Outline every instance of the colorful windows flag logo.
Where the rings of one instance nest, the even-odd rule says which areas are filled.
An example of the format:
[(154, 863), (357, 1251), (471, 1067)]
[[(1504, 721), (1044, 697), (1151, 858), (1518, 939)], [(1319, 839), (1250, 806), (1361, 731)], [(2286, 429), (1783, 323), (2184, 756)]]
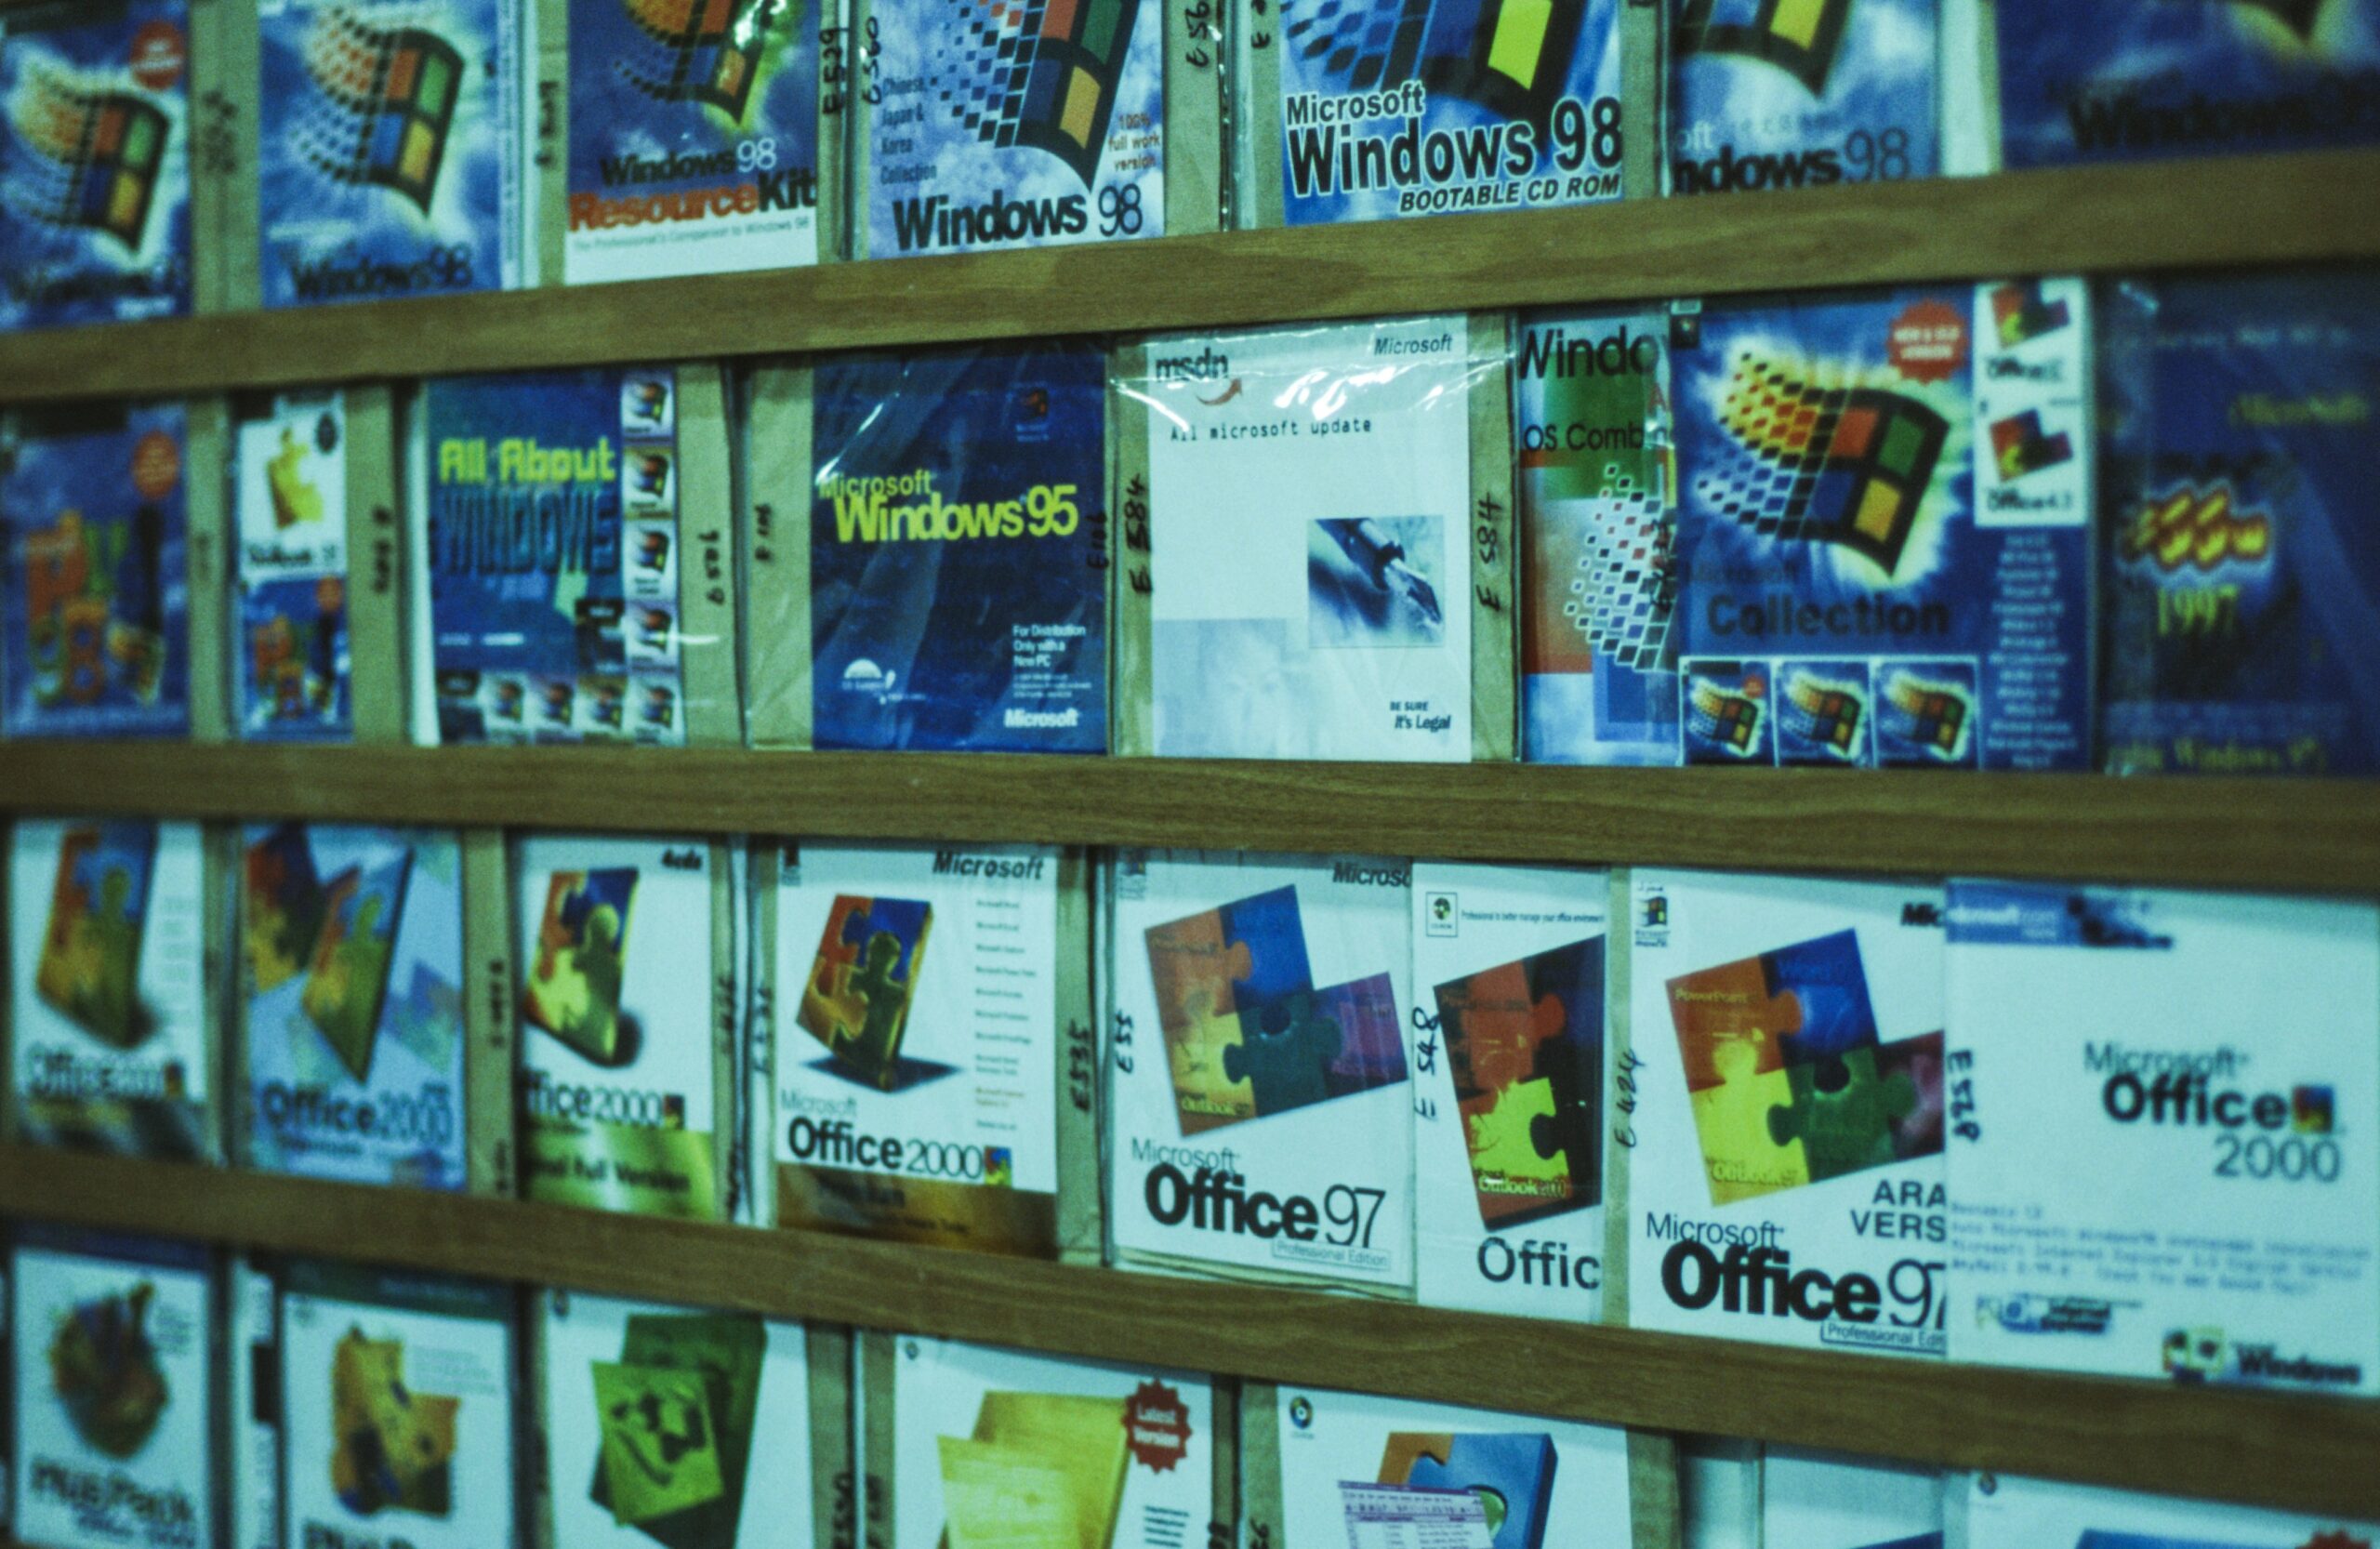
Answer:
[(1822, 96), (1847, 22), (1851, 0), (1687, 0), (1677, 25), (1674, 44), (1681, 58), (1699, 54), (1745, 56), (1773, 64), (1799, 80), (1814, 97)]
[(998, 147), (1026, 146), (1047, 151), (1073, 169), (1088, 187), (1095, 176), (1140, 7), (1137, 0), (976, 0), (959, 31), (959, 80), (975, 84), (943, 88), (957, 121), (985, 142)]
[(327, 102), (301, 120), (296, 133), (299, 151), (324, 174), (342, 183), (384, 186), (412, 202), (427, 216), (435, 192), (464, 74), (462, 56), (451, 44), (420, 27), (387, 29), (369, 26), (344, 9), (322, 12), (308, 36), (305, 52), (307, 71)]
[(43, 161), (30, 164), (8, 183), (9, 204), (31, 218), (49, 224), (105, 232), (134, 253), (140, 248), (170, 129), (164, 113), (139, 97), (129, 93), (84, 89), (55, 72), (34, 68), (18, 90), (8, 111), (17, 139)]
[(699, 101), (719, 109), (734, 123), (741, 125), (760, 72), (760, 64), (774, 23), (790, 9), (787, 0), (624, 0), (630, 18), (663, 51), (668, 62), (657, 71), (628, 60), (616, 66), (634, 87), (663, 101)]
[(1730, 692), (1712, 683), (1699, 682), (1692, 686), (1688, 700), (1688, 728), (1696, 737), (1738, 756), (1748, 757), (1756, 751), (1762, 710), (1759, 702), (1746, 695)]
[(1864, 717), (1865, 695), (1858, 688), (1801, 673), (1791, 680), (1786, 692), (1784, 726), (1795, 737), (1846, 760), (1855, 756)]
[(1457, 96), (1510, 118), (1546, 126), (1560, 97), (1583, 24), (1585, 0), (1402, 0), (1384, 6), (1355, 0), (1325, 0), (1309, 13), (1288, 21), (1286, 43), (1358, 92), (1418, 78), (1429, 90)]
[(1895, 675), (1885, 690), (1886, 702), (1903, 721), (1893, 728), (1896, 742), (1914, 746), (1943, 761), (1958, 761), (1965, 747), (1971, 708), (1967, 697), (1956, 687), (1932, 682), (1907, 672)]
[(1872, 560), (1888, 576), (1896, 571), (1949, 434), (1947, 419), (1915, 398), (1877, 389), (1819, 386), (1746, 352), (1739, 357), (1721, 407), (1720, 422), (1751, 456), (1731, 468), (1696, 479), (1697, 492), (1708, 505), (1766, 537), (1835, 543)]

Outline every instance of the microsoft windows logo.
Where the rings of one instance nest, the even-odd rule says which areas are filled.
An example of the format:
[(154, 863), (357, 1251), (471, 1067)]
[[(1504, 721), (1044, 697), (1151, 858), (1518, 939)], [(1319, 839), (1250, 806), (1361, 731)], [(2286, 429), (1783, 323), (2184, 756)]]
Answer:
[(1765, 60), (1792, 74), (1815, 96), (1822, 96), (1846, 25), (1851, 0), (1686, 0), (1676, 28), (1675, 44), (1679, 56), (1735, 54)]
[(1751, 457), (1696, 481), (1697, 493), (1709, 506), (1764, 536), (1838, 544), (1870, 559), (1888, 576), (1896, 571), (1949, 433), (1945, 417), (1916, 399), (1874, 388), (1820, 387), (1745, 352), (1738, 358), (1720, 411), (1720, 422)]
[(10, 180), (9, 201), (32, 218), (49, 224), (105, 232), (134, 253), (140, 248), (170, 128), (164, 113), (139, 96), (122, 92), (83, 89), (54, 71), (33, 70), (8, 108), (19, 139), (47, 164), (29, 165), (24, 176)]
[(463, 58), (449, 42), (419, 27), (387, 29), (369, 26), (344, 9), (323, 12), (307, 37), (305, 67), (327, 103), (301, 121), (296, 134), (300, 151), (321, 172), (342, 183), (383, 186), (414, 203), (426, 216), (433, 198), (463, 76)]
[(1387, 7), (1356, 0), (1325, 0), (1309, 14), (1291, 18), (1285, 31), (1286, 45), (1356, 91), (1419, 78), (1429, 90), (1460, 97), (1504, 116), (1545, 126), (1560, 96), (1583, 23), (1585, 0), (1400, 0)]
[(983, 142), (999, 147), (1026, 146), (1047, 151), (1072, 167), (1087, 186), (1094, 179), (1141, 0), (1022, 0), (1022, 4), (998, 5), (966, 22), (959, 38), (959, 78), (975, 85), (943, 88), (956, 119)]
[(661, 101), (700, 101), (721, 110), (733, 123), (741, 124), (758, 78), (763, 52), (774, 24), (791, 9), (787, 0), (624, 0), (632, 21), (667, 52), (667, 68), (653, 71), (624, 61), (616, 67), (634, 87)]

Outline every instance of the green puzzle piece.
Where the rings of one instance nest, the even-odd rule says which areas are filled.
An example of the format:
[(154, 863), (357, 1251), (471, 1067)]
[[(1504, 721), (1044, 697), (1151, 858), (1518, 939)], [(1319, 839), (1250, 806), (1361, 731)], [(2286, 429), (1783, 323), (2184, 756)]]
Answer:
[(1298, 991), (1269, 1006), (1240, 1012), (1241, 1041), (1223, 1051), (1225, 1078), (1234, 1082), (1247, 1081), (1252, 1090), (1257, 1115), (1261, 1117), (1322, 1102), (1329, 1096), (1327, 1072), (1341, 1052), (1343, 1034), (1336, 1019), (1321, 1012), (1313, 991)]
[(1802, 1141), (1811, 1181), (1818, 1182), (1897, 1161), (1893, 1136), (1896, 1122), (1914, 1110), (1919, 1100), (1914, 1082), (1903, 1071), (1880, 1079), (1873, 1049), (1860, 1049), (1809, 1064), (1790, 1066), (1786, 1071), (1792, 1096), (1792, 1106), (1771, 1106), (1766, 1119), (1772, 1141), (1782, 1146), (1797, 1136)]

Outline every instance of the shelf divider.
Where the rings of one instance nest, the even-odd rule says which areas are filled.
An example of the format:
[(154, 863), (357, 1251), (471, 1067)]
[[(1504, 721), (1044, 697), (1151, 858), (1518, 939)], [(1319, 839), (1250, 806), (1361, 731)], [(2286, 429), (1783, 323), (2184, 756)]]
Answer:
[(1144, 1275), (790, 1231), (768, 1231), (21, 1148), (0, 1148), (0, 1214), (1027, 1347), (1071, 1356), (1181, 1368), (1677, 1432), (1708, 1433), (2380, 1519), (2380, 1403), (2026, 1372), (1446, 1312), (1353, 1297)]
[(1435, 765), (570, 747), (408, 748), (120, 743), (0, 743), (0, 813), (239, 818), (945, 841), (1170, 846), (1514, 861), (1680, 865), (1800, 871), (1997, 876), (2323, 892), (2380, 893), (2380, 781), (1909, 771), (1590, 769), (1508, 764)]
[(2055, 273), (2337, 261), (2380, 258), (2380, 152), (2357, 150), (2112, 165), (1197, 236), (225, 315), (0, 336), (0, 404), (94, 397), (144, 397), (436, 375), (1097, 333)]

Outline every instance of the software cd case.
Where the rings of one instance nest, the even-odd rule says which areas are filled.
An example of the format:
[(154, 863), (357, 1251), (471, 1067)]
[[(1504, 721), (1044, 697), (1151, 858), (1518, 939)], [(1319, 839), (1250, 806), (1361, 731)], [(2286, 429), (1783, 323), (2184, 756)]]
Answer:
[(215, 410), (165, 403), (17, 410), (0, 418), (0, 527), (10, 581), (0, 602), (0, 733), (11, 737), (105, 736), (223, 736), (224, 698), (220, 677), (225, 564), (221, 451)]
[(1977, 69), (1974, 60), (1945, 45), (1947, 0), (1805, 0), (1785, 5), (1748, 0), (1678, 0), (1670, 20), (1668, 191), (1676, 195), (1779, 189), (1931, 177), (1942, 167), (1944, 77), (1951, 71)]
[(1220, 221), (1222, 6), (1171, 7), (1134, 0), (1076, 0), (985, 10), (968, 0), (854, 0), (852, 234), (855, 258), (875, 258), (1143, 238), (1214, 230)]
[(2376, 1525), (2299, 1516), (2243, 1506), (2156, 1496), (2069, 1483), (2002, 1475), (1952, 1476), (1950, 1485), (1964, 1517), (1965, 1549), (2294, 1549), (2369, 1542), (2380, 1535)]
[(1950, 1354), (1962, 1362), (2365, 1395), (2380, 1391), (2380, 1161), (2369, 1141), (2380, 1105), (2380, 908), (2367, 902), (1958, 880), (1950, 884), (1949, 956), (1951, 1227)]
[(241, 870), (243, 1163), (257, 1168), (354, 1182), (492, 1193), (491, 1158), (511, 1144), (512, 1084), (509, 1047), (470, 1039), (466, 1022), (462, 846), (453, 832), (286, 823), (246, 827)]
[(1097, 1120), (1090, 1062), (1093, 1019), (1087, 861), (1079, 852), (1031, 846), (923, 848), (814, 843), (761, 847), (756, 866), (757, 938), (770, 976), (764, 999), (774, 1007), (770, 1159), (776, 1224), (1037, 1256), (1101, 1260)]
[(1621, 29), (1628, 7), (1618, 0), (1562, 0), (1536, 6), (1506, 6), (1473, 0), (1428, 10), (1374, 0), (1318, 5), (1300, 2), (1270, 8), (1240, 7), (1233, 45), (1237, 60), (1236, 223), (1247, 228), (1579, 205), (1620, 197), (1626, 136), (1655, 131), (1649, 111), (1637, 125), (1623, 123)]
[(733, 1147), (739, 1120), (736, 1066), (743, 1001), (743, 864), (730, 845), (701, 839), (539, 835), (515, 841), (512, 899), (522, 1067), (525, 1195), (533, 1199), (701, 1220), (727, 1220), (734, 1207)]
[(2380, 285), (2366, 276), (2332, 273), (2125, 282), (2108, 298), (2099, 377), (2110, 424), (2105, 489), (2109, 602), (2105, 767), (2119, 773), (2368, 774), (2380, 770), (2380, 671), (2363, 646), (2380, 602), (2380, 540), (2360, 515), (2380, 500), (2380, 477), (2358, 449), (2370, 429), (2370, 385), (2380, 371)]
[(534, 1510), (536, 1544), (555, 1549), (826, 1549), (834, 1542), (835, 1478), (850, 1467), (848, 1333), (758, 1317), (545, 1290), (535, 1293), (534, 1379), (545, 1447)]
[[(535, 129), (520, 138), (528, 161), (522, 174), (534, 204), (534, 283), (587, 284), (801, 266), (840, 252), (842, 33), (834, 23), (834, 0), (734, 0), (697, 6), (663, 0), (524, 0), (531, 12), (536, 77)], [(822, 55), (832, 60), (831, 84), (822, 74)], [(822, 85), (830, 111), (822, 123)]]
[(1609, 875), (1604, 871), (1415, 863), (1411, 880), (1416, 1293), (1421, 1304), (1588, 1322), (1601, 1318), (1606, 1278), (1605, 1143), (1612, 1075), (1606, 1013), (1613, 946), (1608, 937)]
[(596, 369), (437, 379), (423, 387), (411, 424), (413, 698), (414, 739), (426, 743), (602, 743), (734, 745), (742, 740), (735, 650), (737, 612), (723, 383), (716, 365)]
[(1627, 1321), (1633, 1327), (1797, 1346), (1938, 1357), (1951, 1302), (1944, 1143), (1943, 888), (1936, 885), (1637, 869), (1629, 875), (1629, 1040), (1633, 1104), (1628, 1142), (1612, 1145), (1613, 1164), (1627, 1169)]
[(2079, 10), (2049, 0), (1996, 0), (2003, 157), (2011, 168), (2088, 161), (2134, 160), (2273, 152), (2369, 143), (2380, 139), (2380, 119), (2371, 112), (2368, 94), (2380, 61), (2380, 16), (2350, 0), (2294, 0), (2175, 6), (2153, 0), (2121, 0)]
[[(1653, 470), (1594, 458), (1593, 427), (1625, 419), (1638, 399), (1598, 408), (1590, 394), (1524, 387), (1524, 403), (1572, 405), (1524, 425), (1524, 440), (1587, 426), (1588, 461), (1522, 457), (1532, 485), (1532, 559), (1558, 561), (1578, 545), (1573, 590), (1542, 598), (1580, 640), (1561, 639), (1572, 682), (1531, 700), (1530, 744), (1570, 761), (1869, 767), (2072, 769), (2089, 766), (2092, 746), (2094, 422), (2087, 368), (2090, 297), (2080, 280), (2047, 280), (1673, 310), (1667, 346), (1676, 474), (1673, 526), (1661, 530), (1672, 498), (1635, 488)], [(1620, 336), (1543, 320), (1531, 324), (1523, 350), (1556, 375), (1604, 371), (1603, 346)], [(1580, 504), (1541, 498), (1567, 483)]]
[(225, 1503), (216, 1421), (225, 1370), (216, 1353), (221, 1305), (218, 1266), (209, 1250), (196, 1245), (76, 1230), (20, 1227), (10, 1257), (13, 1290), (14, 1535), (26, 1542), (61, 1549), (224, 1549)]
[(1082, 1361), (908, 1334), (868, 1332), (860, 1335), (867, 1512), (862, 1542), (890, 1549), (966, 1549), (1002, 1544), (1087, 1545), (1108, 1549), (1173, 1549), (1226, 1533), (1230, 1449), (1218, 1434), (1219, 1416), (1227, 1412), (1204, 1375)]
[(105, 6), (63, 3), (19, 7), (0, 19), (0, 331), (144, 319), (187, 314), (193, 303), (190, 109), (191, 8), (186, 0), (120, 0)]
[(1319, 1283), (1401, 1300), (1413, 1294), (1413, 1082), (1404, 1024), (1410, 972), (1410, 863), (1391, 859), (1126, 850), (1116, 853), (1104, 892), (1109, 957), (1104, 1036), (1108, 1095), (1106, 1190), (1113, 1256), (1119, 1262), (1237, 1278)]
[(232, 402), (231, 460), (234, 585), (233, 722), (238, 736), (248, 741), (402, 742), (404, 736), (403, 570), (408, 549), (398, 528), (396, 446), (390, 391), (384, 387), (356, 387), (335, 391), (237, 398)]
[[(1763, 1449), (1759, 1463), (1761, 1549), (1944, 1549), (1946, 1480), (1938, 1469), (1772, 1446)], [(2046, 1549), (2053, 1541), (2044, 1540), (2030, 1549)]]
[(1243, 1516), (1250, 1542), (1289, 1549), (1400, 1549), (1420, 1543), (1453, 1549), (1675, 1549), (1679, 1542), (1674, 1447), (1670, 1438), (1598, 1425), (1350, 1393), (1249, 1383), (1241, 1390)]
[(526, 0), (258, 0), (255, 7), (215, 3), (218, 63), (206, 67), (231, 96), (256, 110), (232, 116), (207, 178), (218, 180), (227, 244), (253, 258), (231, 264), (220, 299), (223, 311), (389, 299), (515, 287), (522, 282), (528, 228), (519, 154), (529, 67), (522, 35)]
[(1125, 572), (1118, 592), (1117, 750), (1159, 756), (1456, 761), (1513, 756), (1512, 507), (1505, 323), (1500, 315), (1456, 315), (1237, 333), (1159, 337), (1117, 351), (1111, 378)]
[(1677, 761), (1679, 742), (1675, 668), (1677, 454), (1674, 444), (1668, 317), (1660, 311), (1524, 313), (1517, 324), (1513, 373), (1515, 481), (1520, 508), (1522, 749), (1529, 761), (1666, 765)]
[(759, 367), (745, 380), (738, 546), (747, 596), (744, 670), (748, 739), (755, 747), (1096, 753), (1108, 749), (1112, 534), (1102, 349), (1074, 340), (837, 357)]
[(516, 1293), (509, 1287), (427, 1275), (298, 1261), (286, 1267), (281, 1316), (278, 1403), (283, 1421), (284, 1544), (388, 1544), (399, 1540), (416, 1549), (518, 1549), (524, 1542), (516, 1492), (522, 1437), (516, 1405)]
[(230, 929), (220, 843), (197, 824), (112, 819), (20, 819), (8, 834), (9, 1086), (7, 1119), (14, 1137), (23, 1142), (173, 1159), (218, 1159), (221, 1154), (222, 1118), (217, 1063), (226, 968), (215, 933)]

